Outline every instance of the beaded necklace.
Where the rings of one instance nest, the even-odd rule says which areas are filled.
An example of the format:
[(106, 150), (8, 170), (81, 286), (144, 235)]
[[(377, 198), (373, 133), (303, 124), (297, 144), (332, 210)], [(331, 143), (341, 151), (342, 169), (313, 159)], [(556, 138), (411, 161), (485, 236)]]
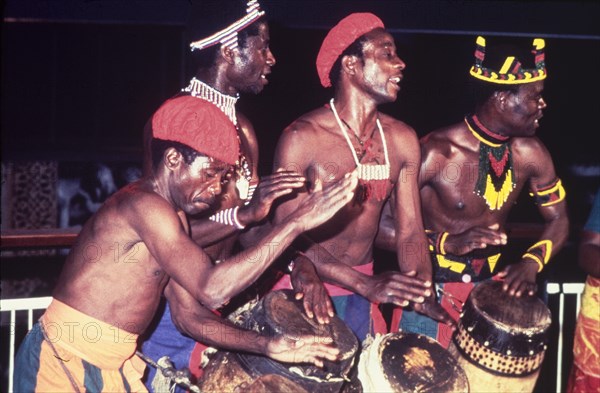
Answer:
[(240, 95), (232, 96), (228, 95), (221, 92), (194, 77), (186, 88), (182, 89), (182, 91), (188, 93), (194, 97), (198, 97), (214, 104), (227, 115), (234, 125), (237, 125), (237, 120), (235, 106)]
[(237, 135), (240, 148), (239, 160), (236, 163), (236, 170), (237, 174), (236, 187), (242, 200), (248, 201), (252, 197), (250, 183), (252, 179), (252, 171), (248, 161), (242, 150), (242, 144), (240, 136), (241, 131), (237, 119), (235, 106), (240, 95), (232, 96), (223, 93), (194, 77), (186, 88), (181, 91), (188, 93), (192, 96), (212, 103), (220, 109), (232, 122), (238, 131)]
[(330, 104), (332, 111), (350, 149), (358, 171), (358, 178), (360, 183), (366, 190), (365, 200), (372, 196), (381, 201), (387, 196), (387, 187), (389, 183), (390, 173), (390, 163), (385, 136), (379, 118), (375, 119), (381, 137), (384, 151), (385, 164), (371, 164), (365, 165), (360, 162), (354, 147), (338, 114), (334, 104), (334, 100), (332, 97)]
[(516, 186), (516, 178), (514, 174), (511, 149), (508, 140), (510, 138), (493, 132), (482, 125), (476, 115), (472, 115), (465, 117), (465, 122), (468, 128), (476, 139), (480, 140), (480, 147), (478, 169), (478, 178), (474, 192), (484, 199), (490, 210), (499, 210), (507, 200), (509, 195)]

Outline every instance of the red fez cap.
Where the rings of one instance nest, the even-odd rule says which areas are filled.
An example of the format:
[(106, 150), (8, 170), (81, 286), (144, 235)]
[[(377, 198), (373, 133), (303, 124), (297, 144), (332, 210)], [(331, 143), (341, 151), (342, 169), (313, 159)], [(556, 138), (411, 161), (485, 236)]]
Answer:
[(323, 87), (330, 87), (331, 83), (329, 75), (335, 62), (342, 53), (347, 48), (358, 38), (376, 28), (384, 28), (384, 24), (378, 17), (371, 13), (353, 13), (343, 19), (329, 31), (322, 44), (316, 60), (317, 71)]
[(219, 160), (234, 166), (239, 157), (239, 143), (235, 126), (223, 112), (213, 104), (205, 100), (190, 96), (181, 96), (167, 101), (156, 111), (152, 118), (152, 130), (154, 138), (179, 142), (188, 146), (205, 155)]

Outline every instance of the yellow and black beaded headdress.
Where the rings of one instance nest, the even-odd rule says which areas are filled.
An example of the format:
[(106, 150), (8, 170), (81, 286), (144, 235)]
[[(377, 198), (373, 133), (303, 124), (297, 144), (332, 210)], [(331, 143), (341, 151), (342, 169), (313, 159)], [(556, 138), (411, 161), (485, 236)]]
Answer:
[(485, 57), (486, 45), (486, 41), (484, 37), (478, 36), (476, 40), (476, 49), (474, 54), (475, 60), (475, 64), (471, 67), (470, 72), (471, 76), (484, 81), (497, 84), (521, 84), (533, 82), (545, 79), (547, 75), (545, 64), (545, 55), (544, 53), (545, 43), (544, 39), (538, 38), (534, 38), (532, 52), (534, 56), (535, 68), (531, 69), (523, 68), (520, 60), (514, 56), (507, 56), (499, 70), (495, 70), (484, 66), (483, 64)]

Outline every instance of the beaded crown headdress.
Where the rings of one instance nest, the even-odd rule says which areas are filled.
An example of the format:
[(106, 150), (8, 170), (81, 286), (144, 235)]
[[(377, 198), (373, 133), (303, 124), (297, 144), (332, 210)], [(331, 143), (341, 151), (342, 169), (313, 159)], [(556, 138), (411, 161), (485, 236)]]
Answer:
[(237, 33), (253, 23), (265, 14), (257, 0), (248, 0), (246, 8), (246, 15), (231, 24), (223, 29), (203, 39), (192, 42), (190, 46), (191, 51), (204, 49), (220, 43), (221, 44), (233, 49), (237, 48)]
[(495, 70), (484, 66), (483, 63), (485, 58), (486, 46), (486, 41), (484, 37), (478, 36), (476, 40), (476, 49), (474, 55), (475, 59), (475, 63), (470, 69), (470, 75), (476, 78), (487, 82), (499, 84), (521, 84), (533, 82), (545, 79), (547, 75), (545, 63), (545, 52), (544, 54), (545, 43), (544, 39), (538, 38), (534, 38), (532, 52), (534, 56), (535, 68), (531, 69), (527, 69), (523, 68), (521, 62), (514, 56), (507, 56), (499, 70)]

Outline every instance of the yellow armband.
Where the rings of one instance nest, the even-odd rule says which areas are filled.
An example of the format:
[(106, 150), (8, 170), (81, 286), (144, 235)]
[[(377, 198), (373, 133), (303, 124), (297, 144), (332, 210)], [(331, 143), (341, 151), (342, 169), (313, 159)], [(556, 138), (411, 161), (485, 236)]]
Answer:
[(530, 192), (530, 196), (532, 196), (537, 204), (541, 206), (550, 206), (560, 202), (565, 199), (566, 193), (561, 181), (558, 177), (557, 179), (547, 186), (545, 187), (539, 188), (534, 192)]
[(523, 254), (522, 258), (530, 258), (539, 264), (538, 273), (542, 271), (542, 270), (548, 262), (552, 253), (552, 240), (543, 240), (538, 242), (532, 246)]

